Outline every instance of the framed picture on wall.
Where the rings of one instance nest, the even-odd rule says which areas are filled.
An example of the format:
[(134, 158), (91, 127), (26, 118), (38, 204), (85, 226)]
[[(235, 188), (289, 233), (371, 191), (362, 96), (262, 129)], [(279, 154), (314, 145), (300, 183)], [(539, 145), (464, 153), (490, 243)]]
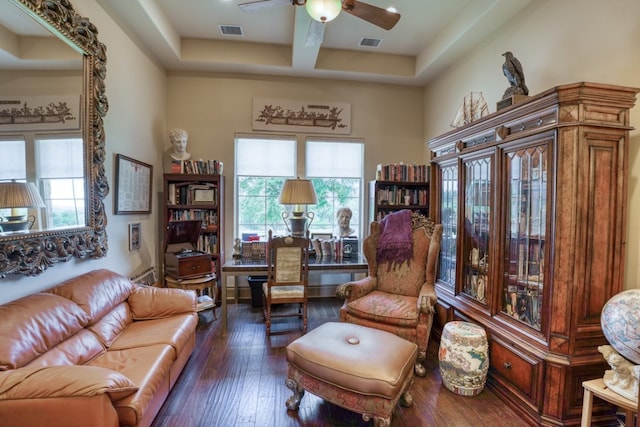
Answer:
[(141, 233), (141, 223), (133, 223), (129, 225), (129, 251), (132, 251), (140, 249)]
[(152, 165), (147, 164), (117, 153), (115, 165), (115, 181), (114, 214), (128, 214), (151, 213), (152, 177)]

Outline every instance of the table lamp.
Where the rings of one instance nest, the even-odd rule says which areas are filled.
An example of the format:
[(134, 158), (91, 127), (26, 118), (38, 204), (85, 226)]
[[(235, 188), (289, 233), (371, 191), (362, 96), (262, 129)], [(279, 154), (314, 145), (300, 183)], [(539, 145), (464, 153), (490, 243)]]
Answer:
[(37, 208), (46, 206), (34, 184), (26, 182), (18, 182), (13, 180), (6, 182), (0, 182), (0, 209), (7, 208), (11, 208), (11, 215), (4, 218), (4, 221), (0, 221), (0, 227), (3, 232), (26, 230), (34, 223), (29, 224), (26, 214), (20, 214), (17, 209), (24, 208)]
[[(282, 217), (288, 230), (292, 236), (303, 237), (308, 229), (314, 217), (313, 212), (304, 212), (305, 209), (303, 205), (313, 205), (317, 204), (317, 196), (314, 187), (310, 180), (306, 179), (300, 179), (299, 177), (295, 179), (287, 179), (284, 183), (279, 198), (278, 203), (285, 205), (293, 205), (292, 213), (285, 211), (282, 213)], [(307, 219), (309, 219), (309, 223), (307, 225)]]

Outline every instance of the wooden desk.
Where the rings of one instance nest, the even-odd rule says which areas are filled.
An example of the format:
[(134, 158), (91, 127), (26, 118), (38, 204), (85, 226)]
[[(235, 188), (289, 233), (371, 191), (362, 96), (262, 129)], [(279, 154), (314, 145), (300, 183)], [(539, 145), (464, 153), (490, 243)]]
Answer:
[[(231, 260), (225, 262), (222, 267), (222, 290), (221, 294), (222, 320), (223, 335), (227, 333), (227, 277), (234, 276), (234, 297), (235, 303), (237, 303), (238, 287), (238, 277), (242, 276), (257, 275), (266, 275), (267, 269), (266, 261), (240, 260)], [(368, 273), (368, 264), (363, 258), (351, 259), (344, 259), (340, 261), (329, 258), (321, 258), (317, 260), (315, 259), (309, 259), (309, 271), (325, 274), (343, 274)]]
[(637, 403), (624, 397), (608, 388), (604, 383), (602, 378), (582, 382), (584, 390), (583, 405), (581, 427), (591, 427), (593, 397), (594, 395), (616, 406), (625, 410), (625, 426), (633, 426), (634, 413), (637, 411)]

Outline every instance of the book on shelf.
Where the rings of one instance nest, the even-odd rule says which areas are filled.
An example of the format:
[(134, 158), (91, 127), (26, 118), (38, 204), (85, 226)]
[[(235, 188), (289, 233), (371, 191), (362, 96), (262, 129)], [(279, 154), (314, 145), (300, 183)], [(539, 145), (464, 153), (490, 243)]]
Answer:
[(194, 174), (204, 174), (206, 175), (215, 174), (222, 175), (224, 166), (222, 161), (214, 160), (201, 160), (172, 161), (170, 169), (171, 173)]
[(214, 183), (186, 182), (172, 183), (174, 182), (168, 184), (167, 198), (170, 205), (208, 204), (214, 204), (217, 199), (218, 186)]
[(387, 181), (423, 182), (428, 182), (429, 178), (429, 165), (406, 164), (402, 163), (396, 164), (392, 164), (386, 165), (378, 164), (376, 170), (376, 180)]

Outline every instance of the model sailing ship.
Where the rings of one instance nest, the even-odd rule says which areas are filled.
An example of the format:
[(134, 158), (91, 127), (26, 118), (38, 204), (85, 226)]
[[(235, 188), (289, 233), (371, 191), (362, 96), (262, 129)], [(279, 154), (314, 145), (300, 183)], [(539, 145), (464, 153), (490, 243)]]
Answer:
[(471, 92), (465, 96), (451, 125), (451, 127), (457, 128), (468, 124), (475, 120), (476, 120), (489, 114), (489, 110), (488, 105), (481, 92)]

